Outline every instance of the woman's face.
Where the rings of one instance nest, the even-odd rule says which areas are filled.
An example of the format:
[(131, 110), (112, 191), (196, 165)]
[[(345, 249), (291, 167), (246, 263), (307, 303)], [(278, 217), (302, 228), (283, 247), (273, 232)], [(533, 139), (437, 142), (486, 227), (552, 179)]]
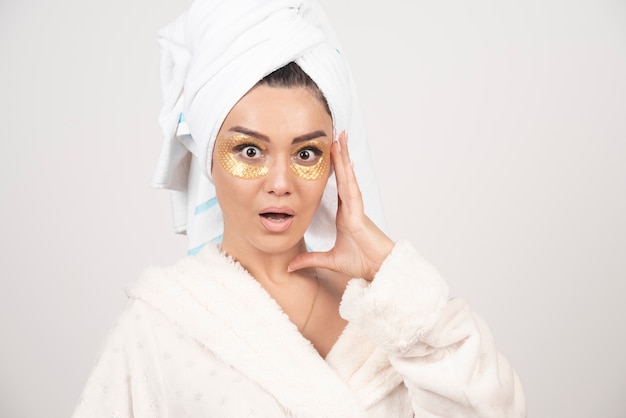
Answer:
[(218, 200), (224, 215), (224, 233), (222, 248), (231, 253), (236, 249), (249, 251), (255, 249), (269, 253), (283, 252), (293, 248), (300, 243), (319, 205), (330, 171), (330, 147), (332, 142), (333, 126), (331, 118), (318, 98), (304, 88), (285, 88), (258, 86), (247, 93), (232, 109), (226, 118), (217, 137), (212, 158), (212, 176), (215, 186)]

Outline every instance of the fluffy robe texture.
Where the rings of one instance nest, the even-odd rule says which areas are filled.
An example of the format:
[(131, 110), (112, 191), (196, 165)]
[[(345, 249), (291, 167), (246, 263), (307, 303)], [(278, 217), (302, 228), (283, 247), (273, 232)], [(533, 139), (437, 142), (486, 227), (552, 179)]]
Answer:
[[(223, 230), (223, 219), (211, 180), (210, 163), (216, 136), (229, 111), (261, 78), (290, 62), (296, 62), (317, 84), (328, 102), (332, 115), (335, 137), (345, 130), (350, 137), (349, 147), (363, 195), (366, 214), (380, 227), (384, 228), (384, 218), (376, 180), (354, 82), (345, 56), (330, 22), (316, 0), (196, 0), (187, 12), (159, 32), (162, 57), (161, 65), (163, 100), (160, 120), (164, 141), (152, 183), (153, 187), (171, 190), (175, 232), (187, 233), (189, 254), (195, 254), (208, 241), (219, 241)], [(307, 243), (314, 251), (329, 250), (334, 243), (337, 194), (335, 177), (331, 175), (322, 199), (322, 203), (306, 235)]]
[(215, 245), (209, 245), (195, 257), (188, 257), (171, 268), (151, 268), (128, 291), (130, 303), (109, 336), (73, 417), (194, 417), (217, 416), (320, 417), (525, 417), (524, 394), (518, 379), (508, 362), (496, 350), (489, 332), (462, 300), (447, 300), (447, 288), (435, 271), (405, 242), (399, 242), (371, 284), (365, 287), (359, 279), (352, 280), (342, 302), (341, 311), (351, 321), (324, 360), (270, 296), (239, 264), (222, 254)]

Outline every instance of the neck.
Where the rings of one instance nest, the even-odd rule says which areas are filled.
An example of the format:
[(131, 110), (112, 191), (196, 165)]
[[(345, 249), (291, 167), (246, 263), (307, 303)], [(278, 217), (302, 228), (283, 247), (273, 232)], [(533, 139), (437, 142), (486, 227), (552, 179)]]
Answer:
[(299, 241), (296, 245), (284, 251), (274, 252), (264, 251), (250, 245), (243, 244), (239, 244), (227, 239), (226, 234), (221, 246), (222, 250), (239, 262), (255, 279), (262, 283), (271, 283), (275, 285), (282, 285), (296, 273), (288, 273), (287, 268), (288, 264), (296, 255), (306, 251), (306, 246), (303, 239)]

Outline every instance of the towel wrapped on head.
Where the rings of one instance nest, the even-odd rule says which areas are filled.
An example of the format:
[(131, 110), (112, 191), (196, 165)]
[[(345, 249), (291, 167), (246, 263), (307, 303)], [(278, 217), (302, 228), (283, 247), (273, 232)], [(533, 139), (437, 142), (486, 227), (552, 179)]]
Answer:
[[(223, 219), (211, 179), (211, 158), (216, 137), (230, 109), (263, 77), (291, 62), (295, 62), (314, 80), (327, 100), (333, 121), (335, 138), (344, 130), (348, 133), (350, 151), (364, 199), (366, 214), (383, 229), (384, 218), (362, 118), (356, 98), (355, 88), (347, 62), (329, 20), (319, 4), (312, 0), (196, 0), (189, 10), (159, 32), (158, 37), (162, 53), (161, 67), (164, 104), (159, 118), (164, 140), (152, 186), (171, 190), (175, 232), (188, 234), (188, 252), (193, 254), (209, 241), (220, 241), (223, 233)], [(305, 236), (308, 247), (316, 251), (325, 251), (332, 248), (336, 236), (335, 221), (337, 206), (336, 180), (332, 174), (328, 182), (319, 208)]]

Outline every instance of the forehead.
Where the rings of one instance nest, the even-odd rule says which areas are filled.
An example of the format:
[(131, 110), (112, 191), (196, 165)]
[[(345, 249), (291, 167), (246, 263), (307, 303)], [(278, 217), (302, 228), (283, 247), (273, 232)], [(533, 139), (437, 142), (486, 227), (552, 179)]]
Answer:
[(249, 129), (263, 133), (269, 137), (284, 136), (294, 137), (316, 130), (324, 130), (328, 135), (332, 135), (332, 120), (321, 100), (306, 88), (302, 87), (289, 88), (283, 87), (271, 87), (262, 85), (255, 87), (242, 97), (231, 110), (224, 121), (220, 134), (226, 134), (232, 126), (244, 126)]

